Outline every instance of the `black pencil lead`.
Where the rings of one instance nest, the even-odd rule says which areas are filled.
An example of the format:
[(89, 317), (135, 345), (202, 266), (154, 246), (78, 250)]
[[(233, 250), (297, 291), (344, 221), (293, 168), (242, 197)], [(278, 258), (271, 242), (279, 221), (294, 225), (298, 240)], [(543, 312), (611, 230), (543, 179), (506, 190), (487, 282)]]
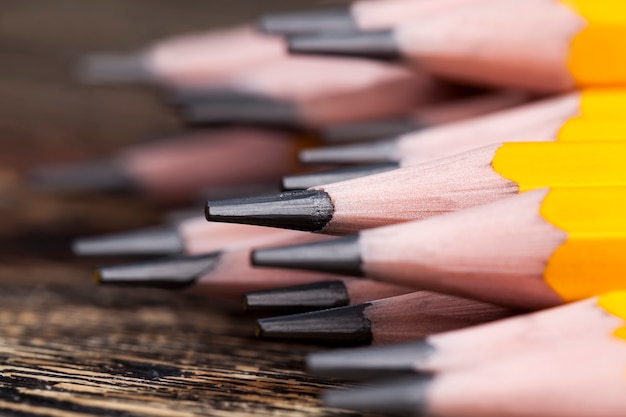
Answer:
[(76, 239), (73, 243), (72, 248), (74, 254), (84, 256), (106, 256), (129, 255), (171, 255), (180, 253), (184, 251), (183, 243), (175, 229), (168, 227), (159, 227), (155, 228), (145, 229), (122, 233), (109, 234), (102, 236), (88, 237)]
[(344, 181), (361, 177), (380, 173), (392, 170), (398, 168), (398, 163), (382, 163), (380, 164), (375, 164), (342, 168), (332, 170), (296, 175), (285, 176), (282, 181), (283, 189), (288, 190), (306, 189), (312, 187)]
[(209, 254), (189, 257), (169, 258), (148, 262), (121, 265), (101, 268), (95, 272), (94, 278), (99, 284), (121, 286), (149, 287), (175, 289), (190, 286), (202, 275), (211, 271), (217, 264), (220, 254), (216, 252)]
[(392, 162), (398, 159), (395, 153), (395, 147), (396, 141), (392, 139), (345, 145), (321, 147), (306, 149), (302, 150), (299, 154), (299, 161), (306, 164), (346, 164), (344, 163), (368, 164), (388, 162)]
[(420, 376), (405, 377), (383, 382), (375, 385), (343, 390), (332, 390), (323, 394), (322, 401), (328, 407), (349, 409), (364, 412), (382, 413), (386, 415), (421, 416), (426, 413), (426, 396), (429, 387), (434, 378), (432, 375), (418, 375)]
[(350, 56), (380, 59), (398, 59), (401, 55), (397, 45), (392, 31), (386, 30), (382, 31), (367, 31), (347, 33), (328, 33), (308, 35), (293, 35), (287, 37), (288, 47), (290, 53), (299, 54), (310, 54), (327, 55)]
[(341, 281), (325, 281), (315, 283), (268, 290), (251, 292), (244, 294), (244, 306), (245, 310), (253, 312), (271, 312), (294, 313), (325, 309), (349, 305), (349, 296), (345, 284)]
[(436, 351), (425, 339), (405, 343), (383, 346), (369, 347), (346, 350), (340, 350), (312, 353), (307, 358), (307, 369), (314, 374), (324, 376), (358, 380), (376, 378), (382, 378), (407, 374), (415, 374), (418, 365)]
[(302, 269), (356, 276), (363, 276), (361, 257), (357, 235), (320, 242), (317, 242), (283, 247), (253, 250), (251, 260), (252, 264), (256, 266), (265, 266), (292, 269)]
[(260, 17), (257, 22), (257, 27), (260, 31), (271, 34), (285, 35), (294, 34), (328, 32), (347, 32), (359, 29), (352, 15), (349, 7), (343, 6), (330, 8), (323, 8), (297, 12), (268, 14)]
[(366, 303), (358, 305), (319, 311), (265, 319), (257, 320), (257, 336), (264, 338), (278, 338), (303, 340), (312, 342), (325, 343), (352, 344), (370, 344), (372, 340), (371, 324), (363, 312), (371, 304)]
[(333, 205), (328, 195), (324, 191), (308, 190), (286, 192), (274, 195), (212, 201), (206, 202), (205, 213), (207, 220), (214, 221), (268, 226), (307, 231), (319, 231), (331, 220), (333, 213)]

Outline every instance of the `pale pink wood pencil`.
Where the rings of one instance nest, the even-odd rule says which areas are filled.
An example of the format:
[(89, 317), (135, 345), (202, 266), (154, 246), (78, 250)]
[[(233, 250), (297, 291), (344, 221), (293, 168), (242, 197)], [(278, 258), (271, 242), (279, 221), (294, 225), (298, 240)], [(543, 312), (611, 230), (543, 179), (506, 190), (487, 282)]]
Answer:
[(299, 340), (318, 343), (333, 343), (357, 345), (380, 344), (387, 344), (419, 338), (431, 334), (470, 326), (504, 318), (515, 314), (512, 310), (477, 301), (424, 291), (420, 291), (355, 305), (299, 314), (257, 320), (258, 329), (257, 333), (260, 337)]
[(604, 295), (531, 314), (521, 315), (511, 318), (469, 328), (427, 336), (420, 340), (384, 347), (329, 351), (310, 354), (307, 360), (307, 368), (313, 373), (330, 377), (359, 379), (420, 372), (445, 372), (471, 367), (480, 367), (496, 358), (515, 355), (530, 350), (556, 345), (566, 349), (569, 344), (582, 340), (605, 339), (616, 329), (626, 324), (625, 318), (607, 308), (604, 303), (606, 298), (613, 298), (623, 301), (626, 293), (621, 290)]

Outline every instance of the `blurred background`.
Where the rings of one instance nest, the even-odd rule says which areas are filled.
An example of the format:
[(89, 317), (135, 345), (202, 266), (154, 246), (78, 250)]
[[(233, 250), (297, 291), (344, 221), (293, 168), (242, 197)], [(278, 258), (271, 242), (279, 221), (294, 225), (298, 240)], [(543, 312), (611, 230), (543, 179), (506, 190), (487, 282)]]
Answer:
[(117, 230), (154, 224), (163, 219), (161, 210), (145, 200), (126, 197), (34, 195), (26, 190), (21, 179), (22, 174), (39, 165), (77, 161), (110, 154), (128, 144), (165, 137), (182, 130), (182, 124), (162, 102), (157, 101), (154, 91), (130, 85), (85, 86), (74, 81), (72, 71), (78, 57), (86, 53), (96, 51), (122, 52), (135, 50), (153, 42), (173, 35), (212, 29), (250, 21), (263, 12), (295, 9), (321, 3), (313, 0), (232, 0), (227, 2), (212, 0), (33, 0), (25, 2), (0, 0), (0, 153), (0, 256), (5, 262), (28, 249), (44, 257), (69, 255), (69, 243), (72, 236)]

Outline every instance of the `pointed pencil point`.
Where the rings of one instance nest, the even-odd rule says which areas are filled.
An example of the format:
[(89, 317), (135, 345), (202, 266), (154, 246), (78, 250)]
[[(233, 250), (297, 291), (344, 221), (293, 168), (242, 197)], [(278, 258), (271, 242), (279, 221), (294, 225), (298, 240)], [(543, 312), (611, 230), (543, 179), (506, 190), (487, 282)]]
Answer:
[(74, 254), (82, 256), (155, 255), (169, 255), (182, 253), (184, 249), (183, 244), (178, 234), (173, 228), (165, 227), (139, 230), (123, 233), (119, 233), (93, 237), (79, 238), (73, 242), (72, 249)]
[(356, 276), (363, 276), (358, 239), (358, 235), (319, 242), (289, 246), (256, 250), (252, 252), (251, 263), (256, 266), (264, 266), (291, 269), (302, 269)]
[(252, 292), (244, 294), (244, 303), (246, 311), (257, 312), (269, 312), (292, 313), (311, 311), (345, 306), (349, 304), (349, 296), (345, 284), (341, 281), (326, 281), (315, 283), (288, 287), (276, 289)]
[(90, 162), (44, 167), (37, 168), (28, 175), (29, 186), (36, 191), (47, 192), (75, 193), (88, 192), (101, 192), (124, 193), (133, 192), (138, 190), (131, 177), (126, 173), (124, 168), (113, 161), (90, 161)]
[(319, 231), (331, 220), (333, 213), (333, 207), (329, 197), (325, 192), (316, 190), (303, 190), (286, 192), (274, 195), (214, 201), (207, 201), (205, 208), (205, 215), (208, 221), (249, 224), (307, 231)]
[(308, 35), (295, 35), (287, 37), (288, 49), (290, 53), (299, 54), (310, 54), (327, 55), (350, 56), (380, 59), (397, 59), (401, 56), (392, 31), (385, 31), (379, 31), (330, 34), (328, 33)]
[(380, 140), (382, 141), (368, 142), (348, 145), (321, 147), (306, 149), (302, 150), (299, 154), (299, 161), (306, 164), (369, 164), (391, 162), (397, 161), (397, 157), (395, 154), (395, 140)]
[(357, 25), (352, 15), (349, 7), (336, 7), (332, 8), (326, 8), (297, 12), (273, 14), (262, 16), (257, 22), (257, 27), (260, 31), (271, 34), (282, 35), (325, 32), (350, 32), (358, 29)]
[(342, 168), (321, 172), (297, 175), (285, 176), (282, 181), (283, 189), (288, 190), (306, 189), (312, 187), (334, 183), (376, 174), (399, 168), (397, 163), (382, 163), (363, 166), (359, 166)]
[(182, 116), (185, 121), (192, 124), (214, 124), (231, 123), (254, 124), (292, 128), (300, 126), (300, 118), (296, 106), (292, 103), (263, 96), (236, 92), (212, 91), (181, 91), (173, 98), (176, 102), (182, 105), (181, 110)]
[(429, 375), (416, 376), (401, 378), (383, 382), (379, 384), (365, 387), (360, 387), (352, 389), (327, 391), (322, 397), (323, 404), (328, 407), (354, 410), (364, 412), (369, 412), (394, 415), (403, 415), (420, 416), (424, 415), (427, 409), (427, 391), (434, 377)]
[(435, 352), (435, 348), (425, 340), (418, 340), (406, 343), (383, 346), (321, 352), (310, 354), (307, 358), (307, 368), (311, 373), (322, 376), (359, 380), (375, 378), (383, 378), (416, 373), (419, 369), (420, 364)]
[(184, 288), (194, 284), (197, 279), (204, 274), (210, 272), (215, 266), (219, 258), (219, 252), (211, 254), (191, 257), (171, 258), (148, 262), (121, 265), (101, 268), (95, 273), (99, 276), (99, 283), (105, 285), (147, 287), (174, 289)]
[(366, 122), (339, 124), (321, 129), (319, 133), (320, 137), (325, 141), (331, 143), (353, 142), (360, 141), (358, 142), (370, 141), (399, 136), (406, 133), (422, 129), (428, 126), (415, 120), (405, 118), (403, 119), (395, 119)]
[(269, 338), (292, 339), (318, 343), (328, 343), (358, 345), (371, 343), (372, 338), (371, 325), (364, 312), (370, 304), (366, 303), (358, 305), (279, 317), (257, 320), (261, 338)]
[(126, 83), (139, 82), (149, 82), (153, 80), (153, 75), (150, 71), (148, 62), (145, 54), (141, 53), (127, 54), (92, 54), (83, 56), (78, 62), (75, 69), (75, 75), (78, 80), (84, 83), (89, 84)]

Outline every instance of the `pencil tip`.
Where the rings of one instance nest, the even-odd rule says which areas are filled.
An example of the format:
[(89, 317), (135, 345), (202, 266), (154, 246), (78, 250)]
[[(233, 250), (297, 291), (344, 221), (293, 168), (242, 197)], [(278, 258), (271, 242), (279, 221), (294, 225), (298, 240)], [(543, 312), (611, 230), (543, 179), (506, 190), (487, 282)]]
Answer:
[(255, 250), (252, 252), (251, 261), (253, 265), (292, 269), (302, 269), (356, 276), (363, 275), (358, 235), (324, 241), (297, 245)]
[(339, 6), (332, 8), (326, 8), (297, 12), (272, 14), (261, 16), (257, 22), (257, 27), (260, 31), (271, 34), (280, 35), (325, 32), (344, 32), (357, 30), (357, 24), (352, 16), (350, 8), (346, 6)]
[(339, 307), (348, 305), (350, 301), (348, 292), (344, 283), (339, 281), (327, 281), (308, 284), (268, 290), (251, 292), (244, 294), (244, 305), (246, 311), (257, 312), (270, 312), (293, 313), (325, 309)]
[(181, 106), (181, 113), (184, 120), (192, 124), (214, 124), (233, 123), (252, 124), (292, 128), (300, 126), (300, 117), (296, 107), (293, 103), (263, 96), (236, 92), (212, 91), (181, 91), (174, 98)]
[(325, 392), (322, 396), (322, 401), (326, 407), (348, 409), (363, 412), (370, 412), (391, 415), (405, 415), (420, 416), (425, 415), (427, 408), (427, 391), (435, 376), (430, 375), (418, 375), (381, 382), (378, 384), (344, 390), (334, 390)]
[(139, 230), (123, 233), (119, 233), (93, 237), (80, 238), (74, 241), (72, 247), (73, 254), (81, 256), (156, 255), (169, 255), (181, 253), (184, 249), (183, 244), (177, 232), (173, 228), (165, 227), (157, 228)]
[(297, 190), (266, 196), (259, 196), (225, 200), (207, 201), (205, 208), (205, 215), (208, 221), (213, 221), (257, 225), (307, 231), (319, 231), (329, 222), (333, 214), (333, 206), (329, 196), (325, 192), (317, 190)]
[(306, 189), (312, 187), (334, 183), (376, 174), (399, 168), (397, 163), (382, 163), (368, 165), (342, 168), (320, 172), (305, 174), (285, 176), (282, 181), (283, 189), (288, 190)]
[(92, 161), (88, 162), (36, 168), (28, 176), (28, 183), (33, 190), (44, 192), (66, 192), (70, 193), (91, 192), (117, 192), (122, 193), (135, 191), (136, 187), (132, 179), (125, 171), (123, 167), (113, 161)]
[(263, 338), (274, 338), (298, 340), (319, 343), (348, 344), (353, 345), (370, 344), (372, 340), (371, 325), (364, 312), (371, 304), (365, 303), (358, 305), (304, 313), (258, 320), (259, 336)]
[(320, 138), (326, 142), (335, 143), (377, 140), (392, 137), (396, 137), (406, 133), (422, 129), (428, 127), (424, 123), (406, 118), (394, 119), (365, 122), (338, 124), (324, 128), (319, 131)]
[(382, 140), (378, 141), (345, 145), (320, 147), (301, 150), (299, 156), (299, 161), (306, 164), (368, 164), (388, 162), (394, 162), (398, 159), (395, 153), (396, 140)]
[(122, 265), (100, 268), (97, 272), (100, 284), (120, 286), (149, 287), (172, 289), (177, 289), (192, 286), (200, 276), (210, 272), (216, 265), (219, 259), (219, 252), (205, 255), (189, 257), (169, 258), (148, 262)]
[(364, 31), (348, 33), (329, 33), (306, 35), (293, 35), (287, 37), (288, 49), (290, 53), (299, 54), (314, 54), (329, 55), (350, 56), (380, 59), (396, 59), (400, 57), (400, 52), (396, 44), (394, 37), (393, 32), (389, 30), (383, 31), (374, 31), (368, 32)]
[(153, 77), (149, 70), (146, 57), (143, 53), (125, 54), (113, 54), (97, 53), (83, 56), (77, 63), (75, 69), (75, 76), (81, 82), (89, 84), (126, 83), (151, 81)]
[(375, 378), (382, 378), (407, 374), (414, 374), (420, 370), (420, 364), (427, 360), (436, 350), (426, 339), (404, 343), (385, 346), (361, 348), (346, 350), (338, 350), (327, 352), (321, 352), (310, 354), (307, 358), (307, 369), (312, 373), (321, 376), (360, 380)]

